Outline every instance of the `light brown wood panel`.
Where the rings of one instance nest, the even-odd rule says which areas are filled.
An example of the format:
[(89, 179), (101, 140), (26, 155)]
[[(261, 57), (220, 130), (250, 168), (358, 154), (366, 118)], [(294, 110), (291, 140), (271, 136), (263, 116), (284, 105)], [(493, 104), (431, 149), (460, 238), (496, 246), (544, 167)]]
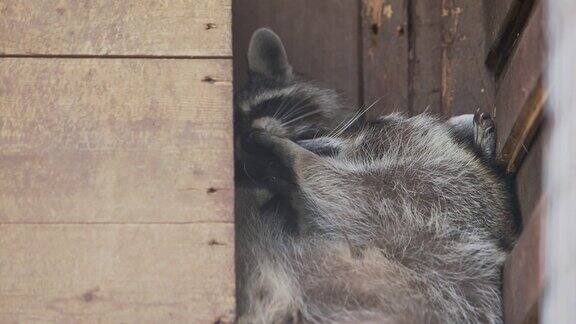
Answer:
[(361, 24), (362, 50), (362, 77), (363, 101), (365, 105), (369, 105), (378, 100), (377, 104), (370, 110), (369, 114), (376, 115), (398, 111), (403, 112), (409, 112), (409, 71), (408, 6), (406, 0), (362, 0), (362, 20)]
[(545, 201), (541, 199), (538, 204), (529, 220), (524, 226), (522, 234), (512, 252), (508, 257), (504, 269), (504, 282), (503, 286), (504, 312), (505, 322), (512, 324), (526, 324), (538, 322), (538, 303), (541, 293), (543, 283), (542, 278), (541, 233), (545, 215)]
[[(498, 152), (502, 152), (507, 142), (514, 147), (525, 144), (516, 139), (510, 139), (518, 119), (522, 114), (526, 119), (528, 111), (541, 111), (547, 95), (546, 87), (542, 83), (542, 76), (545, 63), (545, 49), (543, 23), (543, 5), (541, 1), (535, 7), (535, 11), (531, 17), (525, 30), (520, 39), (514, 54), (505, 73), (499, 81), (496, 97), (496, 123), (498, 135)], [(499, 158), (510, 161), (512, 157), (504, 157)]]
[(357, 108), (359, 101), (359, 93), (358, 30), (358, 4), (356, 0), (233, 0), (234, 27), (234, 66), (235, 84), (239, 87), (243, 85), (247, 79), (246, 53), (251, 35), (257, 28), (268, 27), (274, 30), (283, 40), (291, 64), (296, 72), (338, 91), (343, 94), (353, 108)]
[(96, 222), (129, 223), (180, 222), (233, 222), (232, 92), (230, 60), (136, 59), (67, 59), (5, 58), (0, 60), (0, 198), (0, 223), (91, 223)]
[(140, 225), (11, 225), (0, 225), (0, 323), (227, 323), (232, 321), (234, 306), (234, 224)]
[(5, 0), (0, 3), (0, 54), (17, 55), (130, 55), (157, 56), (231, 56), (231, 0), (190, 1), (180, 0), (157, 1), (153, 0), (96, 0), (92, 1), (58, 0), (54, 1), (32, 0), (27, 1)]

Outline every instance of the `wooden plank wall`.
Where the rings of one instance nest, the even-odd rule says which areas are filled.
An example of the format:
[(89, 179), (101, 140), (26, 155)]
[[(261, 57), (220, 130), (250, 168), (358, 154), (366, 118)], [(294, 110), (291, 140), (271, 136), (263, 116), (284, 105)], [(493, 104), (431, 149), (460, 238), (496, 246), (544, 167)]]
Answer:
[(499, 30), (487, 58), (488, 65), (496, 77), (496, 122), (497, 126), (499, 159), (506, 167), (508, 171), (516, 174), (516, 185), (524, 228), (523, 232), (513, 252), (507, 260), (504, 271), (505, 322), (510, 323), (539, 323), (539, 302), (543, 291), (541, 243), (543, 242), (541, 232), (546, 210), (546, 200), (542, 188), (542, 167), (548, 140), (549, 122), (543, 112), (548, 96), (548, 88), (542, 79), (546, 65), (546, 44), (544, 29), (544, 18), (545, 0), (534, 1), (514, 1), (506, 7), (510, 10), (506, 15), (500, 14), (502, 21)]
[(425, 111), (446, 116), (473, 112), (477, 110), (493, 111), (493, 78), (483, 62), (487, 47), (483, 24), (484, 6), (482, 2), (458, 0), (411, 1), (407, 0), (345, 0), (295, 1), (233, 0), (234, 28), (234, 51), (238, 58), (235, 63), (235, 79), (239, 88), (245, 81), (245, 54), (250, 35), (257, 28), (267, 26), (276, 31), (284, 40), (290, 60), (296, 71), (338, 90), (349, 100), (351, 106), (369, 105), (376, 100), (380, 100), (370, 113), (375, 114), (397, 111), (413, 114)]
[[(541, 290), (540, 267), (540, 226), (545, 209), (542, 191), (542, 158), (546, 145), (547, 124), (542, 112), (549, 94), (542, 77), (546, 62), (546, 45), (543, 28), (544, 0), (435, 0), (425, 1), (403, 0), (348, 0), (298, 1), (234, 0), (234, 51), (238, 58), (234, 74), (241, 77), (245, 72), (243, 59), (250, 34), (258, 27), (268, 26), (277, 31), (286, 42), (287, 50), (296, 70), (338, 89), (358, 105), (367, 105), (380, 98), (379, 102), (369, 113), (376, 114), (398, 111), (415, 114), (425, 111), (446, 117), (480, 110), (490, 112), (496, 117), (498, 140), (498, 158), (517, 179), (517, 188), (525, 231), (506, 265), (504, 294), (506, 323), (535, 323), (538, 319), (538, 302)], [(243, 78), (238, 76), (236, 86), (241, 86)]]
[(223, 323), (232, 321), (234, 309), (234, 235), (233, 212), (231, 8), (229, 0), (183, 1), (17, 1), (7, 0), (0, 3), (0, 203), (0, 323), (54, 322), (59, 323)]

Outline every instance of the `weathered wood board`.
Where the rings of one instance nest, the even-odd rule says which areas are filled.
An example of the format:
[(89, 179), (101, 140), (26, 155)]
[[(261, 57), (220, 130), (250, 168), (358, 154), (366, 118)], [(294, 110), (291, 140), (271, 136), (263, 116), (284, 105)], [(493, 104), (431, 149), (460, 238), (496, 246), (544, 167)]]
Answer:
[(207, 0), (195, 1), (173, 0), (162, 1), (148, 0), (125, 0), (121, 1), (107, 0), (84, 1), (66, 0), (51, 1), (33, 0), (26, 1), (12, 0), (5, 0), (0, 3), (0, 54), (11, 55), (109, 55), (136, 56), (231, 56), (231, 0)]
[(442, 110), (447, 116), (469, 113), (473, 113), (478, 109), (484, 111), (491, 112), (494, 105), (494, 86), (492, 76), (484, 64), (485, 46), (486, 39), (482, 26), (482, 17), (485, 4), (481, 1), (455, 0), (443, 0), (442, 5), (443, 28), (442, 81)]
[(519, 3), (527, 0), (483, 0), (485, 9), (484, 12), (484, 25), (486, 33), (486, 43), (487, 49), (491, 48), (500, 38), (508, 22), (509, 15), (514, 14), (512, 11)]
[(522, 111), (531, 109), (529, 106), (542, 103), (537, 101), (532, 103), (528, 102), (530, 97), (537, 88), (541, 80), (544, 67), (545, 48), (543, 24), (543, 4), (541, 3), (535, 7), (535, 11), (530, 19), (513, 55), (507, 69), (499, 82), (496, 98), (496, 117), (497, 131), (499, 135), (498, 139), (498, 151), (501, 152), (519, 116)]
[(152, 224), (56, 225), (2, 224), (0, 230), (0, 323), (226, 323), (232, 321), (234, 306), (234, 246), (233, 224), (194, 224), (180, 225)]
[(235, 305), (233, 185), (231, 0), (95, 1), (27, 1), (7, 0), (0, 2), (0, 323), (229, 323), (233, 321)]
[(516, 178), (517, 195), (522, 198), (519, 202), (521, 214), (524, 222), (528, 222), (533, 214), (535, 209), (543, 194), (543, 162), (547, 150), (546, 145), (548, 138), (548, 129), (541, 127), (536, 137), (533, 144), (527, 148), (527, 154), (523, 161), (521, 166), (518, 171)]
[(124, 223), (187, 222), (232, 222), (233, 168), (232, 159), (231, 64), (230, 60), (176, 60), (92, 59), (0, 59), (0, 92), (3, 98), (0, 104), (0, 223), (58, 223), (67, 222), (88, 223), (101, 222)]
[(364, 105), (368, 106), (377, 101), (374, 107), (368, 113), (377, 116), (385, 113), (396, 112), (409, 112), (409, 103), (410, 81), (409, 74), (409, 45), (407, 4), (405, 0), (362, 0), (362, 19), (361, 23), (362, 47), (361, 85), (363, 90), (362, 94)]
[(443, 41), (443, 26), (442, 1), (411, 1), (411, 13), (412, 28), (410, 31), (411, 48), (410, 63), (410, 76), (411, 80), (410, 99), (410, 110), (412, 114), (418, 114), (424, 111), (440, 115), (448, 115), (448, 111), (443, 110), (442, 99), (442, 93), (443, 87), (446, 83), (442, 83), (443, 69), (443, 55), (445, 48)]
[(543, 285), (541, 271), (542, 264), (541, 247), (541, 227), (544, 222), (545, 200), (540, 200), (538, 206), (534, 209), (529, 221), (525, 224), (523, 232), (513, 251), (508, 257), (507, 261), (504, 268), (504, 281), (503, 290), (505, 323), (511, 323), (526, 324), (538, 322), (538, 303)]
[(0, 242), (0, 322), (117, 323), (207, 323), (232, 321), (234, 308), (234, 253), (231, 60), (75, 58), (1, 58), (0, 64)]

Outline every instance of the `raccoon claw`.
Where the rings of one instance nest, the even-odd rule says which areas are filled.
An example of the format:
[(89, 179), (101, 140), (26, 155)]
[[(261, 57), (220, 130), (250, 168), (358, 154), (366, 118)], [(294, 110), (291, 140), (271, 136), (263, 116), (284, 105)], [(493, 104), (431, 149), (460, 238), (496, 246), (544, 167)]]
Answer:
[(474, 123), (474, 139), (476, 144), (485, 155), (485, 156), (490, 158), (494, 158), (495, 154), (496, 147), (496, 143), (495, 124), (493, 119), (489, 113), (485, 113), (477, 111), (474, 115), (473, 121)]

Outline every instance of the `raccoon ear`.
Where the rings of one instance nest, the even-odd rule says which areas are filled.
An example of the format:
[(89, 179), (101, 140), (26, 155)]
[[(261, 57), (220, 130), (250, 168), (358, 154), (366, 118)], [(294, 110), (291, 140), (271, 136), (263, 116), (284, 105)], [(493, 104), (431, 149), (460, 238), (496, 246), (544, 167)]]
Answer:
[(251, 39), (248, 52), (248, 62), (250, 73), (258, 74), (268, 78), (290, 78), (292, 75), (292, 69), (288, 62), (287, 55), (281, 40), (272, 30), (265, 28), (261, 28), (254, 33)]

